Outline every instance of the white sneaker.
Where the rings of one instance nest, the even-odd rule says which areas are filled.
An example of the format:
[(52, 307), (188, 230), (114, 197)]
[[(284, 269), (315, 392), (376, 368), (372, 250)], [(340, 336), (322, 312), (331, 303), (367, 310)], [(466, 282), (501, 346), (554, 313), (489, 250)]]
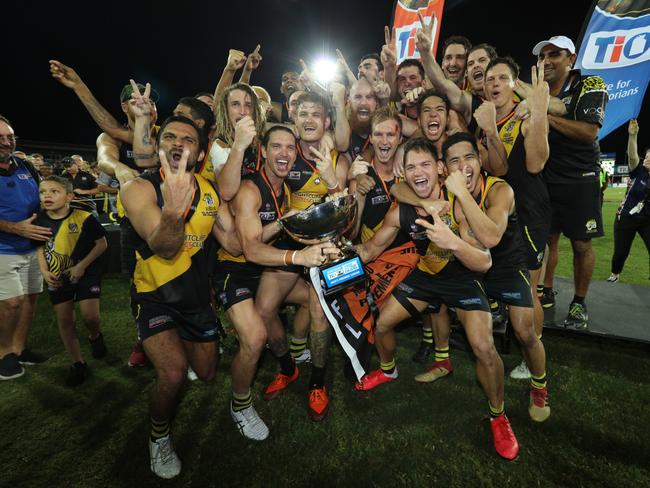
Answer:
[(153, 442), (149, 439), (150, 467), (152, 472), (161, 478), (170, 479), (178, 475), (181, 471), (181, 462), (174, 450), (169, 435), (168, 435)]
[(531, 374), (526, 364), (525, 360), (522, 360), (522, 362), (510, 372), (510, 378), (515, 379), (531, 379)]
[(265, 440), (269, 435), (269, 430), (252, 405), (244, 410), (238, 411), (233, 410), (231, 401), (230, 408), (231, 417), (236, 424), (241, 434), (248, 439), (260, 441)]
[(187, 374), (187, 378), (191, 381), (196, 381), (198, 378), (197, 374), (195, 373), (191, 367), (188, 367)]
[(621, 274), (615, 274), (613, 272), (607, 280), (608, 282), (615, 283), (619, 281), (620, 275)]
[(311, 353), (309, 349), (304, 349), (299, 356), (298, 356), (294, 358), (296, 364), (299, 364), (311, 362)]

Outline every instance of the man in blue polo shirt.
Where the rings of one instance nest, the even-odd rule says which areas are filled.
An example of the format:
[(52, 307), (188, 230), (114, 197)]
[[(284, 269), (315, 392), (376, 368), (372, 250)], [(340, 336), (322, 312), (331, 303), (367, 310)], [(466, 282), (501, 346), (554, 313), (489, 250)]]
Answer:
[(38, 176), (31, 164), (12, 155), (16, 145), (16, 137), (9, 121), (0, 114), (0, 381), (16, 378), (24, 374), (23, 365), (41, 363), (48, 359), (25, 348), (28, 330), (33, 318), (34, 306), (37, 296), (42, 290), (42, 279), (32, 241), (46, 241), (51, 235), (49, 228), (33, 225), (39, 206)]

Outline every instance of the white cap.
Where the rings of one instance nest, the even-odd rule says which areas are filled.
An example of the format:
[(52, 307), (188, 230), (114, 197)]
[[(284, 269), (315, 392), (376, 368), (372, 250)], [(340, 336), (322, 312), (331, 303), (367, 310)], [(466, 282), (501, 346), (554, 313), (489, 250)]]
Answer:
[(569, 38), (565, 36), (554, 36), (547, 40), (537, 43), (534, 47), (532, 51), (533, 55), (538, 56), (541, 51), (545, 46), (549, 45), (553, 45), (559, 48), (563, 49), (567, 49), (571, 54), (575, 54), (575, 47), (573, 41)]

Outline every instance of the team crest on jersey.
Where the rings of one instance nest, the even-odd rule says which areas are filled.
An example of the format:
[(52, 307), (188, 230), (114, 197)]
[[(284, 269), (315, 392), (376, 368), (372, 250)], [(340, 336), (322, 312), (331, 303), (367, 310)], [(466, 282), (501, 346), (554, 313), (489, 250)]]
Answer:
[(215, 203), (215, 201), (211, 193), (205, 193), (203, 199), (206, 205), (205, 210), (201, 212), (205, 216), (215, 216), (218, 212), (218, 207)]
[(78, 227), (76, 223), (69, 223), (68, 228), (69, 232), (72, 233), (77, 233), (78, 231)]

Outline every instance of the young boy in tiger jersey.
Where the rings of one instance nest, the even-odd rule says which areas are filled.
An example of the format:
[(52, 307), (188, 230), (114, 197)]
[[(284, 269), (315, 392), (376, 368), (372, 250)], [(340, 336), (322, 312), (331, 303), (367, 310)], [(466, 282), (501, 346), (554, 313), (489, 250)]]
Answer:
[(36, 218), (38, 225), (50, 228), (53, 236), (38, 248), (37, 255), (41, 272), (48, 286), (48, 291), (57, 319), (60, 335), (65, 347), (73, 362), (66, 380), (67, 386), (76, 386), (84, 382), (87, 375), (87, 366), (82, 356), (79, 341), (75, 332), (74, 302), (79, 302), (80, 312), (88, 331), (93, 357), (102, 359), (107, 353), (100, 327), (99, 300), (101, 289), (101, 270), (97, 260), (107, 249), (106, 233), (100, 224), (91, 213), (83, 210), (70, 208), (70, 202), (74, 196), (71, 182), (58, 176), (49, 176), (40, 183), (39, 190), (40, 199), (43, 209)]

